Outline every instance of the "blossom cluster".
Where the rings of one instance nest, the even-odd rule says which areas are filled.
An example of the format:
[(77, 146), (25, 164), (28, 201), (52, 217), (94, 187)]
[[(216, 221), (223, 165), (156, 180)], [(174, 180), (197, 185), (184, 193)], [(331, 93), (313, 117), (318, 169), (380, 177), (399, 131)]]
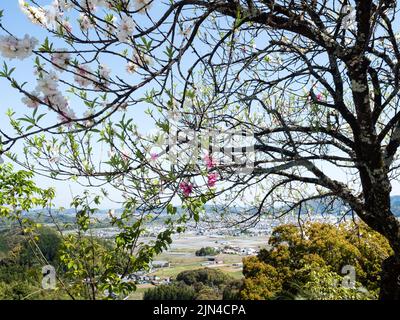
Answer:
[[(179, 184), (179, 188), (182, 193), (185, 197), (189, 197), (193, 191), (194, 187), (192, 183), (186, 180), (184, 180)], [(207, 186), (210, 188), (214, 188), (219, 178), (219, 176), (218, 172), (211, 172), (209, 171), (207, 174)], [(212, 170), (217, 164), (215, 160), (212, 156), (211, 154), (206, 154), (204, 157), (204, 163), (207, 169)]]
[[(50, 29), (60, 28), (72, 32), (72, 28), (67, 18), (62, 19), (64, 12), (69, 10), (75, 6), (70, 0), (54, 0), (50, 5), (42, 6), (30, 6), (26, 0), (19, 0), (19, 4), (22, 12), (34, 23)], [(110, 27), (109, 22), (106, 27), (107, 32), (112, 33), (111, 31), (115, 30), (115, 35), (121, 43), (127, 41), (134, 31), (135, 23), (131, 16), (124, 15), (118, 25)], [(115, 1), (109, 0), (81, 0), (78, 10), (83, 10), (91, 12), (96, 11), (98, 7), (113, 8), (115, 5)], [(143, 13), (151, 7), (153, 0), (136, 0), (133, 2), (128, 0), (120, 1), (128, 11), (132, 11), (132, 3), (134, 3), (134, 8), (138, 13)], [(78, 21), (81, 30), (85, 31), (94, 26), (87, 12), (81, 12)]]
[(53, 22), (53, 21), (49, 20), (55, 16), (51, 14), (50, 13), (48, 18), (46, 15), (46, 9), (39, 7), (30, 6), (27, 2), (23, 0), (19, 0), (19, 5), (22, 12), (28, 17), (31, 22), (39, 25), (46, 26), (47, 26)]
[[(60, 17), (62, 17), (64, 12), (72, 9), (75, 5), (71, 0), (54, 0), (50, 5), (42, 6), (30, 6), (26, 0), (19, 0), (19, 5), (21, 10), (33, 23), (41, 25), (48, 28), (55, 28)], [(99, 7), (111, 8), (116, 5), (114, 0), (81, 0), (79, 7), (91, 12), (96, 10)], [(140, 13), (144, 13), (146, 9), (150, 9), (153, 1), (151, 0), (134, 0), (134, 9)], [(85, 14), (81, 14), (79, 21), (82, 29), (88, 29), (91, 24), (89, 18)], [(126, 0), (122, 0), (124, 7), (126, 7), (128, 11), (132, 11), (132, 1)]]
[(58, 120), (64, 122), (68, 122), (68, 125), (71, 125), (71, 120), (77, 117), (74, 112), (70, 107), (67, 99), (63, 96), (58, 87), (58, 76), (53, 70), (48, 72), (42, 72), (41, 76), (38, 78), (37, 83), (36, 89), (28, 96), (23, 97), (22, 101), (30, 108), (37, 108), (42, 101), (58, 112)]
[[(64, 31), (72, 32), (72, 27), (67, 17), (62, 19), (64, 12), (69, 10), (75, 6), (70, 0), (55, 0), (49, 5), (37, 7), (29, 5), (27, 0), (19, 0), (20, 8), (32, 22), (43, 26), (52, 29), (58, 28)], [(108, 36), (113, 35), (121, 42), (129, 42), (134, 31), (136, 25), (132, 17), (126, 14), (122, 14), (119, 23), (115, 17), (112, 21), (107, 23), (104, 29)], [(132, 61), (127, 64), (126, 69), (128, 73), (134, 73), (138, 67), (145, 68), (153, 63), (151, 57), (136, 50), (132, 57)], [(98, 7), (112, 8), (116, 3), (109, 0), (81, 0), (78, 10), (96, 11)], [(123, 7), (130, 11), (134, 9), (137, 12), (142, 13), (149, 9), (154, 1), (150, 0), (138, 0), (132, 1), (124, 0)], [(78, 21), (79, 26), (82, 31), (87, 31), (91, 28), (95, 27), (95, 23), (87, 12), (81, 12)], [(55, 54), (54, 60), (56, 61), (55, 65), (64, 70), (69, 57), (67, 54)], [(77, 75), (78, 81), (86, 88), (89, 84), (88, 73), (83, 68), (81, 76)]]
[(103, 88), (108, 85), (110, 79), (111, 71), (109, 67), (104, 64), (100, 64), (98, 67), (97, 77), (91, 68), (87, 65), (79, 65), (76, 70), (74, 76), (74, 80), (76, 84), (84, 88), (86, 88), (92, 85), (96, 87), (102, 86)]
[(92, 84), (94, 79), (93, 78), (92, 76), (93, 72), (89, 66), (85, 65), (80, 65), (77, 69), (77, 71), (74, 76), (74, 79), (75, 83), (82, 87), (88, 87)]
[(208, 180), (207, 183), (210, 188), (215, 187), (217, 181), (219, 176), (217, 172), (213, 172), (208, 174), (207, 179)]
[(50, 72), (43, 74), (42, 77), (38, 79), (38, 84), (36, 90), (44, 94), (44, 101), (55, 109), (59, 112), (58, 117), (59, 121), (69, 121), (76, 117), (74, 112), (69, 106), (68, 100), (62, 95), (58, 88), (58, 75), (54, 72), (50, 71)]
[(184, 196), (187, 197), (192, 193), (193, 189), (193, 184), (187, 181), (182, 181), (179, 185), (179, 187), (181, 190)]
[[(25, 95), (21, 100), (30, 108), (36, 108), (41, 104), (46, 104), (52, 109), (57, 111), (59, 120), (69, 122), (76, 117), (73, 111), (70, 107), (67, 99), (58, 88), (59, 82), (57, 73), (53, 71), (39, 70), (38, 74), (37, 85), (34, 91)], [(109, 86), (111, 71), (106, 65), (100, 64), (95, 72), (87, 65), (78, 65), (74, 66), (70, 52), (66, 49), (61, 49), (50, 54), (50, 58), (55, 70), (62, 72), (73, 66), (74, 83), (83, 88), (91, 86), (103, 88)], [(51, 4), (43, 6), (36, 6), (30, 5), (28, 0), (18, 0), (22, 12), (34, 23), (50, 29), (60, 28), (72, 32), (68, 17), (63, 17), (67, 11), (75, 7), (75, 3), (69, 0), (53, 0)], [(0, 36), (0, 55), (12, 59), (23, 59), (29, 57), (38, 44), (38, 40), (26, 34), (22, 40), (10, 35)], [(107, 25), (112, 25), (111, 29), (120, 42), (126, 42), (130, 40), (136, 25), (131, 16), (122, 14), (118, 23), (115, 19)], [(116, 2), (109, 0), (81, 0), (78, 10), (95, 11), (98, 7), (113, 8)], [(127, 67), (127, 71), (133, 73), (138, 66), (143, 67), (151, 63), (151, 56), (135, 51), (132, 60)], [(130, 11), (144, 12), (150, 8), (153, 0), (122, 0), (125, 7)], [(90, 14), (83, 11), (77, 19), (81, 30), (87, 30), (95, 26)]]
[(16, 58), (22, 60), (30, 56), (38, 43), (38, 40), (25, 34), (24, 38), (20, 39), (16, 38), (12, 36), (0, 36), (0, 52), (2, 56), (12, 59)]
[(80, 17), (78, 21), (80, 26), (81, 30), (86, 31), (92, 27), (93, 26), (91, 21), (87, 14), (80, 14)]
[(133, 33), (135, 25), (134, 21), (133, 20), (130, 16), (123, 16), (119, 24), (118, 29), (116, 36), (120, 42), (124, 42), (128, 40)]
[(69, 24), (65, 20), (60, 22), (60, 19), (63, 15), (63, 10), (71, 8), (71, 3), (67, 2), (67, 0), (54, 0), (51, 5), (41, 6), (39, 7), (31, 6), (24, 0), (19, 0), (19, 5), (22, 12), (29, 18), (32, 23), (40, 25), (50, 29), (55, 29), (59, 23), (65, 27)]
[[(215, 187), (217, 181), (219, 176), (217, 172), (209, 172), (207, 176), (207, 183), (208, 187), (212, 188)], [(209, 170), (213, 169), (217, 164), (215, 160), (212, 155), (207, 153), (204, 157), (204, 161), (207, 168)]]
[(67, 49), (61, 49), (56, 52), (52, 53), (51, 57), (51, 61), (60, 71), (64, 71), (68, 66), (71, 59), (71, 56), (69, 52), (67, 52)]
[[(154, 0), (137, 0), (133, 1), (125, 0), (121, 0), (123, 1), (119, 1), (129, 10), (133, 9), (132, 8), (132, 2), (134, 2), (134, 9), (139, 12), (141, 13), (145, 12), (146, 9), (150, 9)], [(114, 0), (81, 0), (80, 6), (92, 11), (92, 10), (96, 10), (97, 7), (104, 7), (111, 8), (115, 2)], [(66, 4), (70, 7), (72, 3), (68, 0), (57, 0), (54, 2), (58, 2)]]

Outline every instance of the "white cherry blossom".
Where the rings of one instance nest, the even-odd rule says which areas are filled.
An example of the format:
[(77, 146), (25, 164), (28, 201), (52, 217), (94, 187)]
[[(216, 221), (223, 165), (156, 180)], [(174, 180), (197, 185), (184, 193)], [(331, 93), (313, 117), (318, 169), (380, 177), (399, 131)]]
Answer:
[(38, 40), (26, 34), (23, 39), (19, 39), (12, 36), (0, 36), (0, 54), (5, 57), (12, 59), (16, 58), (22, 60), (32, 55), (34, 49), (38, 43)]
[(116, 34), (116, 36), (120, 42), (126, 42), (130, 37), (133, 33), (135, 25), (135, 24), (132, 18), (128, 16), (123, 16), (118, 26), (118, 30)]
[(108, 81), (110, 77), (111, 71), (111, 70), (108, 66), (104, 64), (100, 64), (99, 67), (99, 75), (102, 80), (104, 80)]
[(52, 53), (51, 58), (51, 62), (56, 66), (58, 70), (63, 71), (67, 68), (71, 59), (71, 56), (67, 49), (61, 49), (56, 52)]
[(135, 0), (135, 10), (137, 10), (141, 13), (143, 13), (146, 11), (144, 10), (149, 10), (151, 8), (152, 4), (153, 1), (149, 0)]
[(81, 30), (85, 31), (89, 30), (93, 26), (89, 17), (85, 14), (80, 13), (79, 23)]
[(88, 87), (93, 84), (92, 75), (92, 71), (89, 66), (83, 65), (78, 66), (78, 67), (74, 76), (74, 79), (77, 84), (82, 87)]
[(37, 24), (44, 26), (46, 26), (48, 21), (46, 15), (46, 11), (42, 8), (31, 6), (25, 1), (23, 0), (19, 0), (19, 5), (22, 12), (30, 19), (32, 23)]
[(63, 110), (60, 110), (60, 112), (57, 117), (60, 122), (63, 122), (68, 121), (66, 124), (67, 127), (71, 127), (72, 125), (72, 120), (76, 118), (75, 112), (70, 108), (69, 107)]
[[(41, 104), (38, 101), (33, 99), (29, 96), (25, 95), (21, 100), (27, 107), (32, 108), (36, 108)], [(41, 94), (37, 91), (30, 92), (31, 96), (39, 98), (39, 94)]]
[(50, 71), (47, 73), (43, 73), (41, 77), (38, 80), (37, 86), (36, 89), (38, 92), (42, 92), (46, 97), (49, 96), (53, 96), (58, 94), (58, 76), (54, 71)]
[(132, 62), (128, 62), (128, 64), (126, 66), (126, 71), (131, 74), (133, 74), (137, 69), (137, 65)]

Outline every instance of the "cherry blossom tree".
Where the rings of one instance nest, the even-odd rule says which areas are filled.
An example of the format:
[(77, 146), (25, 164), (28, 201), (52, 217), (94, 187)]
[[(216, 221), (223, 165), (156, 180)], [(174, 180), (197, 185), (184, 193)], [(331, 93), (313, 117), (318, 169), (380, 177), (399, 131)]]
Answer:
[[(400, 58), (397, 2), (388, 0), (325, 1), (267, 0), (179, 0), (175, 1), (137, 0), (57, 0), (44, 7), (32, 0), (19, 2), (22, 9), (30, 20), (47, 30), (48, 38), (37, 40), (29, 35), (14, 35), (11, 26), (1, 25), (0, 54), (7, 59), (33, 59), (37, 84), (25, 83), (13, 77), (12, 60), (4, 65), (1, 75), (22, 95), (22, 102), (29, 108), (25, 116), (19, 117), (11, 110), (8, 115), (16, 134), (1, 131), (2, 153), (9, 151), (18, 140), (24, 140), (26, 159), (19, 159), (9, 152), (11, 158), (33, 171), (59, 179), (75, 179), (92, 186), (110, 185), (124, 193), (126, 216), (157, 216), (167, 211), (170, 217), (166, 222), (171, 231), (180, 230), (192, 218), (198, 222), (205, 203), (216, 199), (228, 207), (238, 203), (250, 210), (236, 217), (235, 223), (254, 224), (264, 213), (281, 215), (294, 210), (305, 210), (310, 199), (343, 204), (344, 212), (356, 215), (373, 229), (385, 236), (393, 250), (393, 255), (383, 264), (381, 298), (400, 298), (398, 279), (400, 272), (400, 224), (389, 207), (392, 184), (398, 175), (398, 148), (400, 144), (399, 79)], [(151, 135), (141, 133), (131, 112), (143, 105), (148, 105), (147, 114), (159, 130)], [(94, 156), (94, 149), (99, 142), (109, 146), (107, 158)], [(177, 212), (173, 199), (179, 199), (183, 204), (184, 212)]]

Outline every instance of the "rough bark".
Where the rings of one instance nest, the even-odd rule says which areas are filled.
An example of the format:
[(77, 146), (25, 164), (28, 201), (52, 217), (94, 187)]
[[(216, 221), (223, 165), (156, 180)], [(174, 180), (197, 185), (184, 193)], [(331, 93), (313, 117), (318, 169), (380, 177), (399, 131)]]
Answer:
[(379, 189), (379, 184), (375, 184), (367, 193), (366, 204), (367, 211), (359, 215), (371, 228), (380, 233), (388, 240), (394, 252), (393, 255), (385, 260), (382, 265), (380, 289), (380, 299), (385, 300), (400, 300), (400, 223), (391, 211), (390, 208), (390, 192), (385, 191), (385, 185), (381, 184)]
[(392, 256), (386, 259), (383, 264), (382, 269), (381, 279), (380, 300), (400, 300), (400, 260), (398, 255)]

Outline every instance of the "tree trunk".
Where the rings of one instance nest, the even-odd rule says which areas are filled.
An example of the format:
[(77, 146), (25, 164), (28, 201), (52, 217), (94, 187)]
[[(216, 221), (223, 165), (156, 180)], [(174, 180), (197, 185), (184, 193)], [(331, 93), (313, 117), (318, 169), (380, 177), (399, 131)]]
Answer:
[[(373, 111), (376, 106), (371, 105), (368, 74), (368, 69), (371, 62), (366, 56), (360, 53), (364, 52), (365, 43), (365, 39), (359, 39), (356, 49), (360, 52), (350, 59), (348, 65), (349, 75), (353, 83), (361, 84), (360, 89), (356, 86), (352, 88), (353, 101), (356, 108), (357, 118), (360, 126), (355, 131), (355, 151), (357, 159), (359, 163), (358, 167), (363, 191), (364, 203), (364, 208), (358, 211), (355, 209), (361, 219), (370, 227), (385, 237), (394, 251), (394, 255), (385, 260), (382, 267), (380, 288), (381, 286), (380, 299), (400, 300), (400, 223), (392, 212), (390, 195), (392, 187), (389, 175), (391, 162), (387, 159), (387, 153), (378, 138), (374, 121)], [(360, 5), (360, 10), (365, 10), (366, 13), (371, 11), (370, 4), (365, 3), (365, 7)], [(366, 38), (369, 31), (365, 31), (364, 36)], [(366, 23), (365, 27), (370, 26)]]
[(392, 256), (388, 258), (383, 262), (381, 275), (380, 296), (380, 300), (400, 300), (400, 258), (397, 254), (397, 256)]
[[(390, 207), (376, 199), (375, 204), (379, 204), (373, 208), (374, 215), (369, 215), (366, 222), (369, 226), (383, 235), (388, 240), (390, 245), (393, 250), (393, 255), (385, 260), (382, 264), (380, 291), (380, 300), (400, 300), (400, 224), (395, 215), (391, 212)], [(389, 204), (390, 202), (390, 197), (388, 194)], [(370, 202), (371, 208), (373, 207)]]
[(394, 252), (392, 256), (384, 260), (382, 264), (380, 291), (380, 300), (400, 300), (400, 223), (387, 205), (381, 205), (380, 208), (375, 207), (374, 210), (375, 214), (366, 219), (370, 221), (365, 221), (371, 228), (380, 233), (388, 240), (390, 245)]
[(365, 205), (366, 210), (359, 215), (364, 222), (373, 229), (383, 235), (388, 241), (394, 253), (382, 263), (380, 290), (380, 300), (400, 300), (400, 222), (391, 210), (390, 196), (391, 188), (391, 183), (386, 173), (382, 174), (382, 170), (377, 170), (378, 174), (373, 179), (375, 183), (369, 183), (364, 185)]

